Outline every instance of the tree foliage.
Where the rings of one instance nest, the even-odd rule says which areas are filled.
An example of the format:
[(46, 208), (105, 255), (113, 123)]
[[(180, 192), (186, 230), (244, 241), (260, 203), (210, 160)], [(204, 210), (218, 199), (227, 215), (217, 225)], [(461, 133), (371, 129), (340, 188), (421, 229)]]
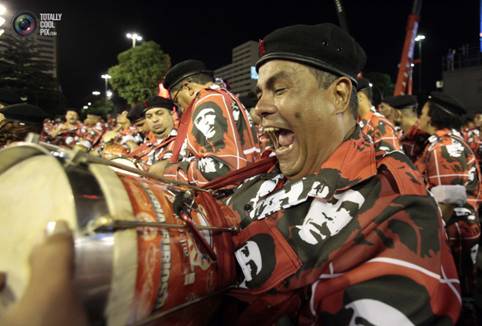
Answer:
[(123, 52), (118, 55), (118, 64), (110, 68), (107, 73), (112, 77), (109, 81), (113, 89), (131, 105), (138, 102), (143, 101), (150, 96), (157, 94), (158, 85), (164, 75), (171, 65), (170, 56), (162, 51), (159, 45), (153, 41), (149, 41)]

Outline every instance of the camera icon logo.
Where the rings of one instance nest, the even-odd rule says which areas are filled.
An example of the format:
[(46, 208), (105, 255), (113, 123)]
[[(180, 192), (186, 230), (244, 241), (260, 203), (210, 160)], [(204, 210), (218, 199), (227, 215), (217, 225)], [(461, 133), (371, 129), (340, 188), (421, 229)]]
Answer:
[(16, 33), (22, 36), (27, 36), (32, 34), (37, 28), (37, 20), (34, 15), (31, 14), (26, 12), (24, 12), (17, 15), (16, 15), (13, 21), (13, 27)]

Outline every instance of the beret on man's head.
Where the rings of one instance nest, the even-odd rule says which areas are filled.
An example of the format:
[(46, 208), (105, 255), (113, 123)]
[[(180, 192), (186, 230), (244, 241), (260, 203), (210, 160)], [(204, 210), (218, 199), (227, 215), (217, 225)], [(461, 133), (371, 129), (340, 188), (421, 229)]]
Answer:
[(383, 103), (386, 103), (392, 107), (399, 110), (416, 107), (418, 104), (417, 97), (412, 95), (402, 95), (398, 96), (393, 96), (387, 97), (382, 100)]
[(169, 90), (169, 91), (183, 80), (189, 77), (200, 73), (204, 73), (209, 75), (214, 76), (213, 72), (206, 68), (205, 64), (202, 61), (190, 59), (181, 62), (173, 66), (166, 74), (163, 84), (165, 88)]
[(142, 103), (138, 103), (132, 107), (129, 111), (128, 116), (127, 116), (130, 121), (135, 122), (139, 121), (143, 119), (144, 119), (144, 114), (143, 109), (144, 111), (144, 106)]
[(157, 96), (152, 96), (147, 99), (144, 103), (144, 107), (143, 111), (144, 113), (153, 108), (164, 108), (170, 110), (172, 110), (174, 106), (174, 103), (169, 99)]
[(456, 98), (449, 95), (445, 93), (437, 91), (432, 91), (428, 98), (428, 102), (432, 102), (436, 104), (444, 111), (449, 114), (460, 117), (467, 113), (463, 105)]
[(360, 45), (346, 32), (336, 25), (329, 23), (314, 25), (295, 25), (281, 28), (274, 31), (269, 34), (260, 42), (259, 46), (260, 58), (256, 64), (257, 71), (265, 63), (272, 60), (287, 60), (296, 62), (338, 75), (350, 77), (355, 84), (357, 84), (356, 76), (362, 70), (366, 63), (366, 54)]

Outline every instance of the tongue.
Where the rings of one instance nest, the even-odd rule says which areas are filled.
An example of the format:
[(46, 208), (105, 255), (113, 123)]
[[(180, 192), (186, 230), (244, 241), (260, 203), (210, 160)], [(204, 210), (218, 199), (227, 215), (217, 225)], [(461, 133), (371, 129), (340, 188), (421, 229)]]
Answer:
[(289, 131), (284, 131), (286, 132), (281, 132), (279, 135), (278, 141), (280, 146), (287, 146), (291, 145), (294, 141), (295, 140), (294, 135), (294, 133)]

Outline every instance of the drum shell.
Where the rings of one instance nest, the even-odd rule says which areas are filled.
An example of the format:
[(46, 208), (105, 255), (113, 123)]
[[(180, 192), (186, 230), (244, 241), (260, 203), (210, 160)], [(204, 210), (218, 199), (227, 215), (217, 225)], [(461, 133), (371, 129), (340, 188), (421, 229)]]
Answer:
[[(208, 258), (206, 252), (187, 228), (142, 228), (100, 233), (86, 233), (90, 222), (106, 216), (119, 220), (162, 222), (181, 225), (185, 224), (171, 211), (175, 193), (183, 191), (154, 180), (112, 171), (109, 167), (96, 164), (64, 164), (71, 154), (68, 150), (60, 149), (50, 153), (42, 148), (28, 146), (34, 149), (11, 160), (11, 166), (26, 160), (34, 160), (38, 157), (48, 155), (57, 162), (58, 168), (53, 173), (57, 175), (63, 173), (70, 187), (65, 193), (69, 201), (58, 205), (71, 205), (74, 211), (73, 218), (69, 223), (75, 234), (75, 283), (89, 314), (90, 322), (102, 324), (104, 319), (109, 325), (133, 324), (155, 313), (171, 311), (179, 306), (209, 295), (232, 284), (235, 271), (230, 234), (201, 231), (202, 235), (216, 253), (218, 259), (216, 263)], [(236, 214), (220, 210), (211, 195), (202, 193), (195, 197), (195, 206), (190, 214), (195, 224), (215, 226), (233, 226), (239, 224)], [(211, 298), (179, 312), (167, 314), (162, 320), (169, 321), (185, 319), (185, 310), (203, 312), (206, 321), (213, 312), (218, 299)], [(0, 174), (7, 168), (0, 165)], [(15, 151), (26, 152), (24, 147)], [(0, 151), (0, 161), (4, 156)]]

